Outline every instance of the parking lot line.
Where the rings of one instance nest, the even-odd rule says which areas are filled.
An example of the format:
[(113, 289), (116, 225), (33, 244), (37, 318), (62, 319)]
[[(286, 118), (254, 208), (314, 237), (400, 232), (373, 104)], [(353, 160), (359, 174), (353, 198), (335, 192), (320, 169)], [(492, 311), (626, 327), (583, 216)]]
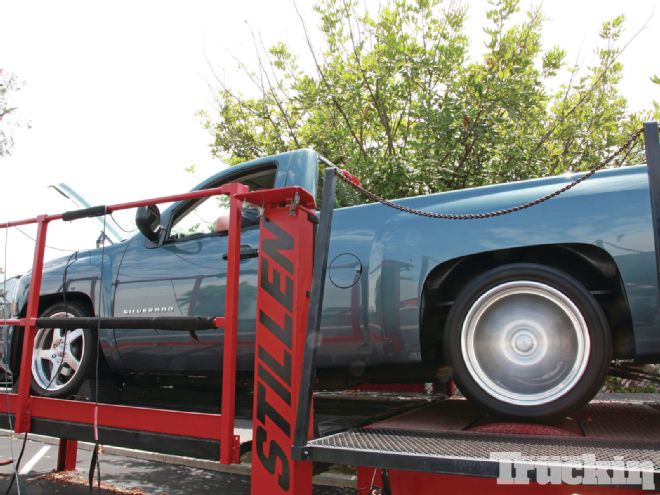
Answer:
[(40, 459), (47, 453), (51, 446), (43, 446), (28, 462), (20, 471), (19, 474), (22, 475), (28, 474)]

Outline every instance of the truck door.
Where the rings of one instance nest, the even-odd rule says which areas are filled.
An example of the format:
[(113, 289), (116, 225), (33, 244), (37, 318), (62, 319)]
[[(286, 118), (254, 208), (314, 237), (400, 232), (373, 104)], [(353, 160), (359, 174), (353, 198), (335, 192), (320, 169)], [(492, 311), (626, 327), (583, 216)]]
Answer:
[[(216, 221), (228, 213), (227, 201), (214, 197), (204, 200), (190, 200), (174, 205), (172, 214), (168, 215), (165, 240), (157, 246), (151, 245), (140, 235), (131, 240), (121, 263), (115, 289), (114, 316), (223, 316), (225, 310), (227, 234)], [(223, 335), (222, 330), (210, 330), (197, 332), (154, 330), (117, 330), (114, 335), (123, 368), (135, 371), (189, 372), (216, 371), (221, 368)], [(257, 280), (258, 217), (255, 209), (244, 210), (241, 237), (242, 255), (239, 291), (238, 367), (248, 368), (251, 364), (255, 320)], [(253, 190), (272, 186), (276, 168), (272, 166), (230, 180), (246, 184)], [(221, 181), (208, 187), (219, 187)]]

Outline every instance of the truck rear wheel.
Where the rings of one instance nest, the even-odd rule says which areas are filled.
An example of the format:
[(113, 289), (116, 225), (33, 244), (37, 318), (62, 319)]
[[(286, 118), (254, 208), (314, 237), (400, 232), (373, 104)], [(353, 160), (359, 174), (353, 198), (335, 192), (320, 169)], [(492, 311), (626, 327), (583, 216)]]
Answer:
[(611, 357), (611, 336), (603, 311), (595, 299), (582, 284), (567, 274), (549, 267), (533, 264), (509, 264), (488, 271), (475, 278), (460, 291), (448, 316), (443, 345), (446, 359), (453, 368), (454, 377), (464, 395), (492, 412), (509, 417), (528, 419), (563, 415), (580, 407), (593, 397), (603, 383)]

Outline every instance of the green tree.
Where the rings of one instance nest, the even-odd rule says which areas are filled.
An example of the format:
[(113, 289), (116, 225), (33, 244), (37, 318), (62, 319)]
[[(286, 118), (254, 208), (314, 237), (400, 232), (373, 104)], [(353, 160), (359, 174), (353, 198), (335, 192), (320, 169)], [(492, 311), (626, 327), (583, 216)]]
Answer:
[[(361, 9), (357, 0), (321, 0), (316, 7), (324, 44), (319, 54), (314, 47), (303, 19), (306, 41), (316, 71), (309, 74), (300, 68), (298, 58), (282, 43), (265, 50), (257, 45), (258, 65), (256, 71), (240, 64), (260, 96), (249, 97), (220, 82), (216, 113), (202, 112), (204, 124), (213, 136), (212, 153), (232, 163), (301, 147), (312, 147), (337, 164), (345, 164), (369, 189), (387, 197), (402, 197), (557, 173), (569, 169), (580, 170), (598, 162), (626, 139), (650, 114), (631, 113), (617, 87), (623, 69), (618, 59), (624, 19), (619, 17), (605, 23), (600, 34), (603, 46), (597, 49), (598, 62), (584, 71), (568, 66), (569, 79), (553, 94), (547, 89), (565, 67), (565, 51), (559, 47), (542, 48), (543, 15), (539, 9), (526, 12), (520, 21), (519, 0), (493, 0), (488, 15), (486, 50), (480, 61), (470, 60), (465, 30), (466, 8), (455, 3), (444, 4), (439, 0), (387, 0), (375, 15)], [(641, 147), (628, 157), (628, 162), (641, 162)]]

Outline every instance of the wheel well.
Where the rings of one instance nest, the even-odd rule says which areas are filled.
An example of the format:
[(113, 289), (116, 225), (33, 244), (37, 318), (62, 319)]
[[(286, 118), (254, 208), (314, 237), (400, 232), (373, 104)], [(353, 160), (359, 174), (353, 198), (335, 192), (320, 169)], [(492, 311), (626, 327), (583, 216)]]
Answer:
[(442, 335), (447, 315), (453, 304), (455, 297), (463, 286), (477, 275), (498, 266), (511, 263), (535, 263), (545, 265), (567, 273), (582, 283), (594, 296), (604, 311), (612, 334), (612, 345), (613, 357), (621, 359), (635, 357), (635, 348), (631, 317), (619, 271), (612, 257), (605, 251), (592, 245), (578, 244), (564, 244), (560, 245), (542, 245), (485, 252), (449, 260), (435, 267), (428, 275), (423, 287), (420, 334), (423, 361), (441, 364), (441, 347)]
[[(71, 302), (76, 303), (85, 309), (87, 314), (90, 316), (94, 316), (94, 310), (92, 302), (88, 295), (80, 292), (73, 292), (61, 293), (42, 295), (41, 294), (39, 304), (39, 312), (40, 314), (49, 307), (57, 303)], [(25, 315), (26, 310), (25, 306), (20, 314)]]

